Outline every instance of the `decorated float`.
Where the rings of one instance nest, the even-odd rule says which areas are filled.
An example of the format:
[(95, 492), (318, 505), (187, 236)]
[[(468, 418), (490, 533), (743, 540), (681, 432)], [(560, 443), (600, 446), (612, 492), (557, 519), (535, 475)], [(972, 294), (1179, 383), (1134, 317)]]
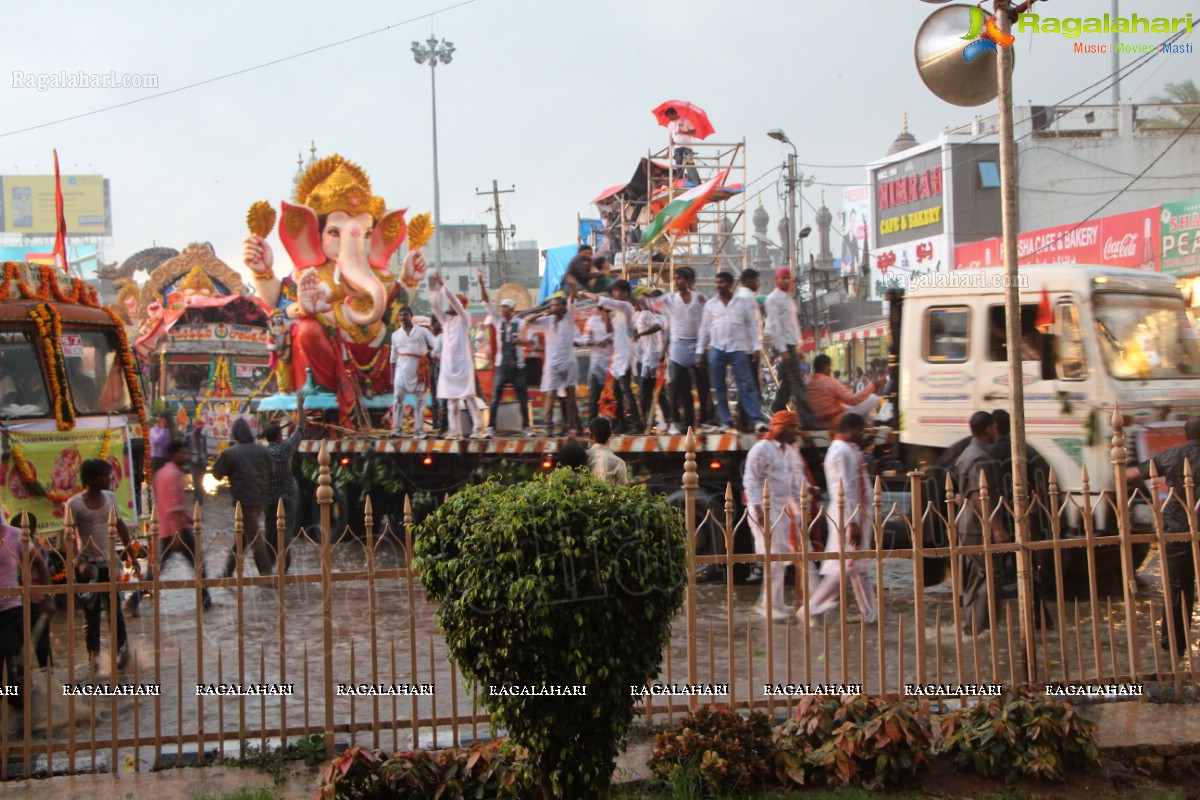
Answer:
[(9, 517), (26, 511), (37, 517), (37, 535), (51, 538), (63, 529), (66, 500), (81, 490), (79, 468), (84, 459), (102, 458), (113, 466), (112, 485), (122, 517), (131, 525), (135, 522), (139, 489), (145, 476), (145, 408), (138, 367), (120, 317), (112, 310), (101, 307), (94, 288), (51, 267), (6, 261), (0, 281), (0, 502)]
[[(375, 195), (365, 170), (337, 154), (313, 162), (298, 180), (292, 202), (280, 202), (278, 236), (293, 268), (275, 264), (273, 249), (266, 239), (275, 228), (276, 210), (266, 202), (256, 202), (246, 215), (250, 234), (245, 241), (244, 262), (253, 275), (257, 296), (270, 308), (277, 323), (274, 341), (279, 394), (263, 402), (260, 410), (295, 410), (295, 388), (308, 385), (306, 409), (325, 411), (332, 433), (380, 428), (391, 404), (390, 336), (396, 327), (399, 307), (408, 301), (406, 289), (418, 287), (428, 267), (421, 251), (434, 232), (427, 213), (405, 222), (406, 209), (388, 211), (384, 199)], [(408, 252), (398, 270), (391, 268), (391, 257), (407, 240)]]
[[(233, 421), (242, 416), (254, 427), (258, 400), (276, 391), (276, 336), (272, 330), (272, 310), (247, 293), (240, 275), (219, 259), (208, 244), (192, 244), (156, 268), (138, 294), (136, 318), (142, 321), (135, 348), (140, 358), (146, 363), (156, 407), (175, 418), (175, 428), (190, 431), (193, 420), (202, 420), (212, 453), (231, 441)], [(275, 311), (275, 320), (282, 334), (282, 314)]]

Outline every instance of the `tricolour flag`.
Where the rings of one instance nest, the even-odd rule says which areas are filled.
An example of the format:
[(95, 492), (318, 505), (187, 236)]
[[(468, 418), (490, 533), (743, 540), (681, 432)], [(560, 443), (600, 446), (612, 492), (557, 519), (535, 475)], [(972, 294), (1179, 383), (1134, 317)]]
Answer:
[(700, 210), (708, 201), (717, 188), (721, 187), (730, 170), (724, 169), (711, 179), (682, 194), (668, 203), (656, 216), (653, 225), (644, 231), (642, 237), (642, 246), (648, 246), (665, 234), (687, 230), (695, 220)]

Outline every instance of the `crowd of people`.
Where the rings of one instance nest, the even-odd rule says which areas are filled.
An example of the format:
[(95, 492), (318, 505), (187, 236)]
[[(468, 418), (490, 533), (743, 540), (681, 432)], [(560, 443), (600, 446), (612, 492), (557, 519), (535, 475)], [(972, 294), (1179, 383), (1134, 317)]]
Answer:
[[(523, 436), (582, 435), (585, 424), (603, 415), (611, 417), (613, 435), (698, 432), (766, 432), (770, 424), (762, 389), (766, 379), (776, 388), (768, 410), (796, 409), (802, 429), (832, 429), (845, 411), (868, 417), (879, 407), (887, 384), (881, 360), (842, 379), (827, 356), (818, 355), (810, 366), (803, 351), (791, 270), (776, 270), (773, 290), (760, 302), (761, 275), (749, 268), (738, 278), (727, 272), (717, 273), (711, 299), (695, 289), (696, 273), (688, 266), (675, 269), (670, 293), (612, 278), (608, 263), (584, 244), (568, 266), (560, 289), (543, 306), (521, 315), (510, 297), (493, 304), (481, 270), (476, 275), (487, 315), (482, 326), (492, 341), (494, 374), (489, 398), (480, 398), (466, 297), (450, 291), (435, 270), (429, 276), (434, 320), (428, 329), (414, 323), (410, 307), (402, 307), (390, 347), (394, 378), (391, 433), (425, 439), (427, 396), (432, 392), (433, 435), (450, 438), (492, 438), (500, 429), (501, 396), (511, 387), (518, 407), (517, 424), (506, 427)], [(535, 426), (529, 394), (535, 383), (543, 398), (540, 432)], [(587, 386), (586, 418), (581, 414), (576, 392), (579, 385)], [(580, 376), (576, 348), (588, 352), (587, 375)], [(407, 408), (414, 409), (411, 427), (404, 424)], [(591, 302), (587, 319), (580, 301)], [(470, 422), (464, 431), (464, 411)]]
[[(119, 508), (112, 486), (112, 466), (108, 460), (97, 458), (82, 461), (78, 478), (83, 489), (65, 502), (75, 529), (74, 579), (81, 588), (76, 598), (84, 613), (87, 664), (94, 671), (101, 669), (101, 636), (110, 629), (103, 624), (103, 612), (107, 608), (118, 670), (126, 667), (131, 655), (124, 615), (138, 616), (142, 594), (131, 592), (124, 604), (111, 603), (109, 591), (89, 591), (87, 584), (105, 584), (120, 574), (122, 560), (130, 566), (135, 578), (148, 580), (172, 555), (186, 559), (198, 575), (207, 577), (205, 566), (198, 562), (193, 506), (204, 497), (203, 479), (208, 472), (208, 442), (200, 422), (186, 433), (173, 431), (170, 416), (162, 415), (149, 432), (154, 514), (157, 536), (146, 575), (142, 575), (136, 542), (118, 513), (115, 528), (122, 550), (110, 538), (110, 515)], [(286, 437), (280, 422), (267, 423), (256, 439), (247, 420), (238, 419), (232, 430), (234, 443), (222, 451), (211, 468), (213, 477), (228, 480), (231, 501), (242, 506), (242, 543), (252, 555), (260, 576), (286, 571), (291, 560), (288, 545), (296, 535), (299, 490), (291, 465), (306, 428), (302, 412)], [(16, 682), (24, 640), (22, 597), (0, 597), (0, 675), (8, 683)], [(37, 530), (37, 519), (25, 513), (0, 526), (0, 587), (15, 588), (21, 585), (23, 529)], [(39, 669), (52, 665), (49, 624), (56, 606), (54, 595), (33, 596), (31, 636)], [(51, 564), (63, 555), (54, 553), (34, 537), (28, 546), (34, 586), (51, 584)], [(224, 576), (233, 575), (237, 561), (231, 551), (224, 566)], [(202, 591), (203, 610), (214, 607), (208, 588)], [(280, 531), (279, 502), (285, 508)], [(298, 407), (303, 407), (304, 391), (299, 392)], [(285, 551), (280, 565), (280, 541)], [(194, 489), (188, 491), (189, 475)]]

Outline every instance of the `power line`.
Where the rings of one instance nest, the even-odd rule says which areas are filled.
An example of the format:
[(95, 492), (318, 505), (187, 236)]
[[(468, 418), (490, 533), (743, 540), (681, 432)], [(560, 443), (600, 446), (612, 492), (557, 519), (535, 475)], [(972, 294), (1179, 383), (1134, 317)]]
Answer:
[(100, 114), (183, 92), (263, 69), (356, 41), (403, 26), (472, 4), (477, 0), (463, 0), (458, 3), (373, 30), (256, 65), (135, 99), (31, 126), (0, 133), (0, 138), (5, 138)]

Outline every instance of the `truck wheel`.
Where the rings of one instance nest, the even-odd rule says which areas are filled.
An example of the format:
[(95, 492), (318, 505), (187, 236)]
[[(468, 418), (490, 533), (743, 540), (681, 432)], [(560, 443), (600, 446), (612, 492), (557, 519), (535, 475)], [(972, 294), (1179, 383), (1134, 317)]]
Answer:
[[(724, 553), (725, 547), (723, 528), (725, 521), (725, 508), (724, 491), (709, 487), (698, 487), (696, 494), (696, 516), (697, 532), (696, 537), (697, 555), (719, 555)], [(752, 539), (748, 530), (739, 524), (744, 510), (739, 498), (735, 495), (733, 552), (738, 554), (753, 552)], [(685, 492), (677, 488), (666, 493), (668, 501), (683, 512), (685, 508)], [(746, 565), (735, 565), (735, 571), (741, 572), (746, 569)]]

